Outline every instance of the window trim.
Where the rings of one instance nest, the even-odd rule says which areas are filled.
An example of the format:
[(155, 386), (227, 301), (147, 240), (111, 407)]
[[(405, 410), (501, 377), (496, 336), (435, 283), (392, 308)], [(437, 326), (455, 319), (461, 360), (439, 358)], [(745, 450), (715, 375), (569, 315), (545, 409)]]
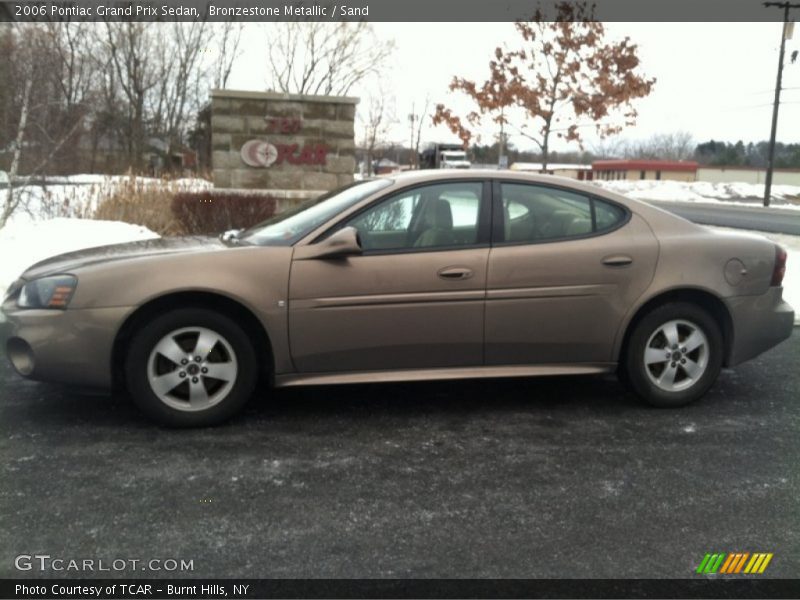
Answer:
[[(531, 182), (509, 179), (491, 179), (492, 203), (492, 228), (491, 247), (500, 247), (543, 244), (582, 240), (598, 237), (612, 233), (620, 229), (629, 223), (632, 218), (632, 212), (627, 206), (615, 201), (596, 194), (575, 190), (568, 187), (538, 182)], [(513, 184), (544, 188), (561, 191), (584, 196), (589, 200), (591, 213), (592, 229), (591, 233), (538, 240), (520, 241), (505, 241), (505, 217), (502, 205), (501, 184)], [(597, 231), (595, 205), (595, 201), (605, 202), (622, 210), (625, 215), (613, 227)]]
[(477, 242), (473, 244), (429, 247), (421, 248), (383, 249), (363, 250), (360, 256), (371, 256), (465, 250), (485, 248), (491, 248), (491, 227), (492, 221), (491, 208), (492, 202), (491, 181), (483, 177), (473, 178), (452, 178), (414, 183), (395, 190), (391, 190), (338, 220), (315, 237), (309, 244), (315, 244), (334, 232), (339, 228), (365, 212), (384, 202), (388, 202), (400, 195), (405, 194), (419, 188), (450, 184), (476, 183), (481, 184), (481, 192), (478, 216)]

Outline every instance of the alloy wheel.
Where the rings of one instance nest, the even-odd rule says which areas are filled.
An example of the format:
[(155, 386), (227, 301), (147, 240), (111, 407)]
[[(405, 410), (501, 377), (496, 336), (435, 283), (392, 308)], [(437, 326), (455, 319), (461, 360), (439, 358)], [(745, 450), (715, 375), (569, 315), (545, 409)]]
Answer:
[(188, 327), (175, 330), (162, 337), (149, 354), (148, 363), (148, 379), (151, 389), (162, 402), (177, 410), (192, 412), (205, 410), (219, 403), (227, 396), (237, 379), (238, 365), (235, 353), (230, 343), (219, 333), (204, 327)]
[(678, 392), (689, 388), (702, 378), (708, 365), (709, 355), (709, 342), (707, 336), (699, 326), (688, 320), (677, 319), (668, 321), (657, 328), (647, 341), (643, 357), (646, 373), (651, 382), (660, 389), (669, 392)]

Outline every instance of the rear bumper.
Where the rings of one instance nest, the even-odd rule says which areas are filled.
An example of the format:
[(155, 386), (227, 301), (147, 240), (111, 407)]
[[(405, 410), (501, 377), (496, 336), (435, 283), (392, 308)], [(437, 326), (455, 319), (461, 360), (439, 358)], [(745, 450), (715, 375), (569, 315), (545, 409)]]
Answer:
[(755, 357), (790, 337), (794, 324), (794, 311), (790, 305), (782, 300), (782, 287), (771, 287), (765, 294), (757, 296), (743, 296), (728, 298), (726, 302), (732, 318), (733, 328), (732, 341), (727, 364), (733, 366)]
[(7, 318), (5, 348), (9, 360), (17, 372), (30, 379), (95, 387), (110, 388), (112, 383), (112, 350), (116, 333), (131, 309), (126, 307), (66, 310), (20, 310), (6, 305), (3, 312)]

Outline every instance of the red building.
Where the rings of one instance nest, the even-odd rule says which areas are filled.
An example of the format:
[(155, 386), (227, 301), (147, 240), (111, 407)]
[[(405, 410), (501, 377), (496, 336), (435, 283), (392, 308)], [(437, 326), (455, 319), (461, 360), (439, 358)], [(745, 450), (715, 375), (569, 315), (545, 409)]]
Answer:
[(600, 160), (592, 162), (592, 170), (594, 179), (605, 180), (643, 180), (647, 179), (683, 181), (696, 181), (698, 163), (693, 161), (680, 161), (646, 160), (632, 159), (634, 160)]

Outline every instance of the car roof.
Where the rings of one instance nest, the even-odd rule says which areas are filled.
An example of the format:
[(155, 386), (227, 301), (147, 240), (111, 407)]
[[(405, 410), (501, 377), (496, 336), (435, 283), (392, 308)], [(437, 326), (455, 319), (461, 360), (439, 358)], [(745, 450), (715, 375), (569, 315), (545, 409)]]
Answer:
[(415, 180), (459, 179), (482, 178), (516, 178), (534, 181), (544, 181), (555, 178), (571, 181), (565, 178), (544, 174), (496, 169), (424, 169), (404, 171), (385, 175), (385, 177), (401, 182)]
[(382, 175), (378, 178), (385, 178), (392, 181), (397, 187), (409, 184), (459, 179), (497, 179), (554, 185), (597, 195), (610, 196), (607, 192), (598, 186), (588, 185), (574, 179), (543, 173), (535, 173), (495, 169), (422, 169)]

